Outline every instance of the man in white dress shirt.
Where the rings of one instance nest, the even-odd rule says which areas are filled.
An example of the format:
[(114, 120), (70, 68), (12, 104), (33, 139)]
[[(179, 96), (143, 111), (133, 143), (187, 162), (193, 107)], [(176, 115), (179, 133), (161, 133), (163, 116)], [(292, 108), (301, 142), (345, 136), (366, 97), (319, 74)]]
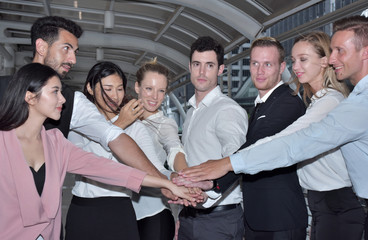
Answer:
[[(238, 105), (235, 101), (223, 94), (217, 84), (217, 77), (223, 72), (224, 68), (223, 60), (224, 52), (223, 47), (213, 39), (209, 37), (201, 37), (193, 43), (191, 48), (189, 69), (191, 73), (191, 81), (195, 88), (195, 94), (189, 101), (192, 107), (187, 113), (187, 117), (183, 126), (183, 135), (182, 139), (187, 157), (188, 166), (195, 166), (209, 159), (217, 159), (231, 154), (237, 150), (245, 141), (248, 124), (247, 114), (245, 110)], [(179, 216), (180, 224), (178, 238), (179, 240), (188, 239), (237, 239), (241, 240), (244, 232), (243, 217), (243, 211), (240, 204), (242, 200), (239, 182), (230, 189), (228, 193), (218, 198), (209, 198), (206, 203), (195, 208), (191, 207), (184, 207)]]

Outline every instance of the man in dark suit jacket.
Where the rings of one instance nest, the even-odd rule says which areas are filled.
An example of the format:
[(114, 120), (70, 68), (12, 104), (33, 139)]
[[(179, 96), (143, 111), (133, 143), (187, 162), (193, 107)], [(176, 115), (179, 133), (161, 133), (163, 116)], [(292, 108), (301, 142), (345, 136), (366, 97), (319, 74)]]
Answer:
[[(267, 240), (272, 239), (305, 240), (306, 236), (307, 218), (308, 220), (306, 205), (296, 172), (296, 165), (271, 171), (262, 172), (255, 175), (243, 175), (242, 180), (245, 226), (245, 239), (249, 240), (256, 239), (262, 239)], [(261, 38), (253, 42), (251, 49), (250, 69), (252, 80), (259, 93), (256, 99), (257, 104), (250, 117), (246, 143), (240, 149), (247, 147), (262, 138), (273, 135), (281, 131), (305, 113), (305, 106), (301, 100), (297, 95), (293, 94), (291, 89), (281, 81), (281, 75), (285, 68), (284, 55), (284, 51), (281, 45), (276, 39), (270, 38)], [(219, 192), (225, 192), (228, 187), (239, 177), (232, 172), (215, 181)]]

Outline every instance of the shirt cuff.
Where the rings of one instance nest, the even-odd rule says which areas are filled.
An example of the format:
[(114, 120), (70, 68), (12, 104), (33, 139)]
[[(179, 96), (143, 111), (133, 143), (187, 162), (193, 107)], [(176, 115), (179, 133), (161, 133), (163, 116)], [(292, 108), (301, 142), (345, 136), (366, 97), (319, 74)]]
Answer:
[[(210, 197), (209, 192), (214, 192), (212, 191), (207, 191), (206, 193), (209, 197), (206, 202), (202, 204), (202, 207), (206, 208), (210, 208), (211, 207), (216, 203), (217, 203), (218, 199), (222, 196), (221, 194), (216, 198), (214, 199)], [(211, 193), (210, 193), (211, 195), (213, 194)]]
[(216, 193), (215, 191), (211, 190), (207, 191), (206, 190), (206, 194), (207, 194), (209, 198), (214, 199), (216, 200), (222, 196), (222, 194), (220, 193)]
[(108, 146), (109, 143), (114, 140), (118, 137), (123, 133), (125, 133), (123, 129), (114, 125), (110, 125), (108, 129), (106, 129), (105, 134), (101, 140), (101, 143), (100, 143), (105, 149), (106, 150), (110, 151), (110, 149)]
[(165, 169), (161, 171), (160, 172), (165, 175), (168, 179), (169, 181), (171, 176), (172, 171)]
[(186, 160), (186, 155), (182, 148), (180, 147), (174, 147), (176, 148), (171, 148), (169, 154), (167, 158), (167, 163), (170, 170), (174, 171), (174, 164), (176, 155), (180, 152), (184, 154)]
[(234, 154), (230, 156), (230, 161), (233, 169), (236, 174), (241, 173), (246, 173), (244, 172), (245, 168), (245, 162), (243, 157), (242, 156), (241, 152)]

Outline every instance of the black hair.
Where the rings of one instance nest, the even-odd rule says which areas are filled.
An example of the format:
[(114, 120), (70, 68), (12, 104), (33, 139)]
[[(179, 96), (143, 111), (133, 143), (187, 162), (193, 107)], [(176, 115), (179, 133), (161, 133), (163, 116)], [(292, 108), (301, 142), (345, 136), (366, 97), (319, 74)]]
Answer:
[(212, 37), (206, 36), (202, 36), (204, 37), (199, 37), (196, 41), (192, 43), (191, 47), (190, 56), (190, 63), (192, 60), (192, 56), (195, 51), (201, 52), (210, 51), (214, 50), (217, 56), (218, 66), (218, 67), (224, 64), (224, 50), (223, 46), (214, 39)]
[(54, 70), (48, 66), (37, 63), (31, 63), (26, 65), (19, 69), (13, 77), (9, 84), (2, 101), (0, 105), (0, 130), (7, 131), (11, 130), (18, 127), (24, 123), (27, 119), (29, 115), (29, 108), (28, 104), (25, 100), (25, 96), (27, 91), (35, 93), (37, 98), (39, 97), (41, 93), (42, 87), (46, 85), (49, 79), (55, 76), (59, 77), (58, 73)]
[(33, 53), (35, 56), (36, 48), (36, 40), (40, 38), (47, 42), (51, 46), (59, 37), (59, 29), (63, 29), (73, 34), (77, 39), (82, 35), (83, 31), (81, 27), (73, 21), (57, 16), (48, 16), (37, 19), (31, 27), (31, 44), (33, 48)]
[[(124, 103), (124, 101), (119, 105), (121, 106), (117, 106), (116, 105), (117, 109), (112, 109), (107, 103), (105, 98), (112, 102), (108, 95), (105, 92), (102, 86), (102, 79), (111, 75), (116, 74), (122, 79), (123, 84), (124, 92), (126, 91), (127, 79), (120, 67), (112, 62), (104, 61), (105, 62), (100, 62), (96, 64), (92, 67), (88, 73), (84, 87), (84, 93), (89, 100), (95, 104), (101, 109), (105, 111), (99, 104), (94, 96), (96, 95), (95, 89), (98, 83), (99, 84), (101, 91), (102, 98), (110, 109), (112, 113), (119, 114), (120, 110)], [(89, 93), (87, 88), (88, 84), (89, 84), (94, 94), (93, 95)]]

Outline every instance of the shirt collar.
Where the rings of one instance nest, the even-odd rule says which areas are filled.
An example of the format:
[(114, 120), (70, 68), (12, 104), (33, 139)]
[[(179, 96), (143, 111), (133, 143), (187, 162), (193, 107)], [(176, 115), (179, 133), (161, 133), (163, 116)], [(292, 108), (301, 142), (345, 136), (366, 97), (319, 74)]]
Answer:
[(146, 120), (152, 120), (156, 118), (164, 116), (164, 115), (163, 111), (159, 110), (157, 110), (159, 111), (147, 117)]
[[(209, 106), (217, 97), (222, 95), (222, 94), (221, 90), (219, 86), (217, 86), (209, 92), (202, 100), (198, 105), (198, 107), (202, 104), (205, 106)], [(194, 95), (190, 98), (189, 103), (193, 108), (197, 108), (196, 100), (195, 95)]]
[(281, 81), (277, 83), (276, 86), (275, 86), (270, 90), (261, 98), (259, 94), (258, 94), (257, 98), (256, 98), (254, 103), (255, 105), (259, 103), (264, 103), (276, 88), (277, 88), (283, 84), (284, 84), (283, 81)]
[(352, 93), (357, 94), (358, 94), (367, 89), (368, 89), (368, 75), (367, 75), (361, 79), (356, 85), (353, 90)]
[(314, 94), (313, 95), (311, 98), (311, 101), (313, 101), (324, 96), (328, 91), (332, 91), (334, 89), (330, 88), (323, 88), (319, 90)]

